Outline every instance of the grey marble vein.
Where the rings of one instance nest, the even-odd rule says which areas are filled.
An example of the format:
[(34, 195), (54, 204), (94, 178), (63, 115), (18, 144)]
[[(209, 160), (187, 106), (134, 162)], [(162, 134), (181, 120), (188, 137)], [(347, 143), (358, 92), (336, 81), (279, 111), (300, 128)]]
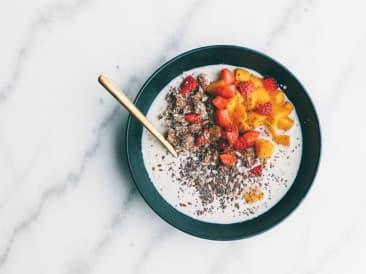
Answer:
[[(101, 124), (98, 128), (96, 142), (85, 152), (78, 171), (69, 173), (64, 183), (50, 188), (43, 193), (37, 206), (33, 213), (19, 224), (15, 228), (12, 232), (2, 254), (0, 254), (0, 268), (5, 262), (9, 255), (18, 235), (24, 231), (40, 217), (43, 210), (44, 206), (49, 199), (62, 196), (66, 190), (73, 186), (77, 185), (81, 178), (91, 157), (95, 154), (100, 144), (101, 133), (104, 128), (108, 126), (110, 122), (114, 120), (121, 106), (116, 106), (111, 113)], [(160, 61), (168, 58), (166, 53), (170, 50), (176, 51), (178, 48), (178, 43), (186, 33), (188, 31), (189, 23), (203, 5), (204, 1), (199, 1), (197, 0), (187, 12), (185, 18), (184, 24), (179, 28), (177, 32), (180, 35), (175, 35), (166, 45), (161, 56)], [(24, 61), (24, 53), (21, 53), (18, 59), (19, 64), (12, 76), (13, 80), (17, 80), (20, 75)], [(14, 90), (15, 86), (4, 87), (0, 89), (0, 103), (5, 100), (10, 93)], [(41, 27), (36, 23), (34, 29), (28, 36), (31, 44), (33, 43), (34, 37)], [(96, 250), (100, 249), (109, 241), (107, 239), (96, 246)], [(127, 95), (131, 98), (131, 93), (134, 89), (128, 89)], [(136, 77), (130, 80), (129, 82), (139, 82)], [(78, 6), (87, 1), (81, 0)], [(73, 9), (69, 9), (69, 13), (72, 13)], [(17, 82), (15, 81), (9, 81), (9, 85), (12, 82)], [(145, 253), (149, 253), (148, 249)], [(126, 85), (127, 87), (132, 83)], [(119, 223), (115, 221), (116, 225)], [(76, 12), (79, 9), (75, 9)], [(29, 49), (29, 46), (25, 47)], [(136, 272), (138, 273), (138, 267)]]
[(98, 241), (94, 248), (92, 252), (93, 255), (97, 254), (107, 246), (110, 241), (111, 241), (113, 232), (118, 228), (119, 229), (122, 222), (125, 218), (127, 214), (129, 211), (131, 203), (137, 196), (137, 191), (135, 187), (134, 187), (132, 188), (131, 188), (123, 202), (121, 208), (118, 213), (113, 218), (110, 224), (106, 234)]
[(328, 121), (336, 109), (336, 105), (337, 107), (347, 95), (347, 93), (343, 91), (349, 87), (347, 83), (353, 75), (357, 69), (354, 60), (358, 58), (360, 52), (364, 51), (364, 47), (366, 43), (366, 32), (361, 39), (355, 43), (356, 47), (353, 49), (351, 57), (349, 58), (349, 62), (339, 71), (337, 79), (342, 79), (342, 81), (337, 81), (333, 83), (329, 89), (332, 91), (332, 100), (326, 100), (326, 106), (321, 109), (326, 110), (323, 121)]
[(5, 246), (4, 250), (0, 256), (0, 267), (5, 263), (16, 240), (17, 235), (27, 230), (27, 228), (35, 222), (40, 217), (45, 205), (49, 200), (53, 198), (62, 196), (70, 187), (77, 185), (84, 173), (88, 163), (92, 157), (96, 152), (100, 145), (101, 137), (103, 131), (117, 116), (120, 110), (120, 106), (115, 106), (112, 111), (102, 122), (98, 128), (96, 134), (97, 136), (95, 141), (86, 151), (83, 156), (79, 169), (75, 172), (70, 172), (63, 183), (55, 186), (53, 186), (46, 190), (41, 196), (38, 204), (31, 214), (24, 220), (17, 225), (12, 232), (6, 245)]
[(173, 233), (173, 228), (167, 225), (165, 225), (163, 229), (158, 231), (155, 235), (150, 238), (150, 241), (147, 242), (146, 246), (140, 254), (139, 258), (137, 260), (134, 265), (132, 273), (135, 274), (140, 274), (142, 270), (144, 263), (145, 262), (150, 258), (153, 253), (152, 251), (158, 246), (167, 238)]
[[(138, 194), (136, 188), (132, 188), (129, 192), (126, 198), (123, 203), (121, 210), (112, 220), (106, 234), (102, 236), (102, 237), (95, 246), (92, 252), (92, 256), (96, 256), (96, 255), (101, 253), (112, 240), (114, 235), (113, 233), (116, 229), (120, 229), (120, 225), (121, 225), (124, 218), (129, 211), (129, 207), (131, 203)], [(163, 53), (158, 59), (158, 63), (163, 63), (168, 57), (166, 53), (170, 50), (178, 51), (178, 42), (185, 36), (188, 29), (189, 24), (198, 11), (203, 7), (203, 1), (196, 1), (188, 10), (183, 18), (186, 18), (185, 23), (175, 32), (179, 34), (178, 36), (174, 35), (170, 40), (164, 47), (162, 51)], [(143, 253), (144, 256), (140, 256), (140, 261), (150, 254), (152, 247), (152, 243), (150, 243)], [(136, 263), (135, 269), (135, 273), (140, 273), (140, 263)], [(131, 94), (134, 89), (130, 88), (132, 89), (127, 89), (127, 94), (131, 99)], [(91, 272), (93, 267), (89, 265), (86, 272), (82, 273), (87, 273)], [(131, 78), (137, 84), (140, 82), (138, 78)], [(157, 237), (152, 240), (154, 242), (161, 238)], [(172, 228), (168, 231), (171, 232)]]
[(43, 30), (48, 28), (49, 24), (54, 23), (55, 21), (68, 19), (74, 16), (81, 10), (91, 4), (92, 0), (80, 0), (75, 3), (70, 5), (67, 5), (62, 2), (60, 2), (42, 12), (29, 24), (30, 26), (26, 34), (24, 41), (15, 55), (15, 59), (14, 66), (11, 72), (9, 77), (3, 86), (0, 86), (0, 104), (4, 102), (8, 97), (14, 91), (23, 72), (25, 64), (33, 48), (38, 40), (38, 36)]
[(286, 28), (288, 25), (289, 18), (291, 17), (301, 4), (305, 4), (309, 6), (315, 1), (313, 0), (303, 0), (299, 1), (297, 0), (293, 0), (291, 4), (280, 17), (281, 18), (280, 20), (269, 34), (269, 35), (266, 36), (269, 37), (265, 43), (263, 49), (265, 52), (269, 48), (277, 37), (286, 30)]
[(0, 206), (0, 210), (2, 209), (13, 196), (17, 191), (19, 188), (25, 181), (28, 176), (31, 172), (32, 171), (37, 159), (41, 153), (42, 147), (43, 149), (43, 144), (41, 143), (36, 149), (36, 150), (33, 154), (24, 170), (21, 172), (19, 176), (14, 175), (13, 183), (12, 184), (12, 188), (5, 197), (3, 201), (1, 201)]
[(196, 0), (187, 11), (183, 17), (184, 19), (184, 23), (182, 23), (180, 27), (176, 30), (175, 34), (169, 41), (165, 46), (163, 51), (161, 52), (164, 52), (159, 60), (159, 64), (167, 61), (167, 58), (170, 58), (169, 53), (173, 53), (174, 56), (180, 49), (180, 46), (179, 46), (189, 30), (190, 24), (194, 17), (201, 12), (203, 7), (207, 4), (208, 0)]
[(106, 230), (106, 233), (103, 234), (90, 253), (89, 260), (83, 261), (80, 265), (80, 260), (77, 259), (74, 261), (78, 263), (71, 263), (68, 267), (67, 273), (84, 274), (90, 273), (97, 262), (97, 258), (104, 249), (106, 247), (113, 237), (114, 233), (120, 229), (123, 222), (131, 207), (132, 201), (134, 201), (137, 196), (137, 191), (135, 187), (132, 187), (127, 194), (122, 204), (120, 209), (117, 214), (113, 217), (109, 226)]

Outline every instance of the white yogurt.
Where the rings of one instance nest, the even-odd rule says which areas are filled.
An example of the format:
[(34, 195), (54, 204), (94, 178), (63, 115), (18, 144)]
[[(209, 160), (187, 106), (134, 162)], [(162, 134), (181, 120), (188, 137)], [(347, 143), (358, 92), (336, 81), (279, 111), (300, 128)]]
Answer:
[[(172, 172), (178, 176), (178, 167), (184, 155), (174, 158), (162, 146), (148, 131), (144, 129), (142, 137), (142, 151), (145, 167), (156, 189), (165, 200), (182, 213), (199, 220), (207, 222), (226, 224), (240, 222), (251, 219), (263, 213), (276, 204), (285, 194), (292, 184), (296, 176), (301, 161), (302, 145), (302, 137), (300, 125), (298, 117), (294, 110), (290, 116), (295, 122), (294, 126), (285, 133), (291, 136), (291, 143), (290, 147), (285, 147), (280, 145), (276, 145), (275, 152), (269, 160), (267, 165), (262, 174), (263, 182), (261, 189), (265, 196), (259, 201), (253, 204), (247, 204), (244, 199), (228, 205), (225, 209), (220, 208), (219, 201), (215, 200), (211, 205), (212, 210), (199, 214), (197, 212), (204, 209), (202, 205), (198, 194), (195, 188), (182, 185), (171, 177)], [(158, 116), (166, 109), (167, 105), (165, 98), (171, 87), (179, 86), (184, 78), (187, 74), (192, 74), (196, 76), (201, 73), (205, 73), (208, 77), (210, 81), (217, 79), (222, 68), (226, 67), (233, 70), (237, 67), (226, 65), (212, 65), (193, 69), (174, 79), (161, 91), (152, 104), (147, 114), (148, 119), (162, 132), (166, 132), (167, 128), (164, 125), (164, 119), (159, 120)], [(260, 76), (257, 72), (251, 71), (254, 74)]]

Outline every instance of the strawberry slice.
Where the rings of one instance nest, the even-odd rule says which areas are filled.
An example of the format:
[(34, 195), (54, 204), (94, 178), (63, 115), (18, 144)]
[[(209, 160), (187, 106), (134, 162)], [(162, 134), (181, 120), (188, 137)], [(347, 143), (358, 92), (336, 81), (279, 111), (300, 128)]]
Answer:
[(200, 115), (198, 115), (194, 113), (189, 113), (185, 115), (185, 120), (190, 123), (195, 124), (201, 124), (202, 121), (201, 120), (199, 116)]
[(272, 104), (271, 102), (267, 102), (267, 103), (262, 104), (256, 107), (255, 111), (260, 114), (267, 116), (271, 116), (273, 111)]
[(237, 159), (234, 155), (228, 154), (221, 154), (220, 157), (221, 162), (225, 165), (230, 165), (236, 163)]
[(180, 87), (180, 92), (183, 94), (189, 93), (190, 92), (196, 88), (197, 88), (198, 84), (197, 78), (196, 80), (192, 75), (188, 75), (183, 81)]
[(218, 109), (224, 109), (228, 103), (229, 101), (229, 100), (224, 98), (220, 96), (216, 96), (216, 97), (212, 99), (212, 104)]
[(221, 110), (217, 110), (216, 115), (216, 120), (218, 125), (223, 128), (227, 128), (231, 127), (232, 122), (231, 121), (228, 110), (227, 109), (223, 109)]
[(225, 132), (224, 131), (224, 136), (227, 140), (230, 145), (234, 145), (238, 139), (239, 135), (239, 131), (237, 127), (235, 126), (229, 126)]
[(247, 143), (251, 143), (254, 144), (255, 140), (259, 137), (260, 133), (260, 132), (252, 130), (251, 131), (247, 131), (247, 132), (243, 134), (241, 138), (243, 138)]
[(255, 86), (253, 82), (249, 80), (250, 81), (239, 82), (238, 87), (238, 89), (241, 94), (244, 98), (247, 98), (249, 94), (255, 91)]
[(239, 151), (243, 151), (248, 148), (254, 145), (254, 143), (248, 143), (242, 136), (240, 137), (239, 137), (237, 141), (234, 144), (234, 148)]
[(275, 79), (271, 77), (265, 77), (264, 79), (263, 77), (262, 83), (263, 87), (267, 90), (265, 91), (271, 92), (276, 91), (278, 89), (278, 85)]
[(223, 70), (222, 68), (220, 75), (221, 79), (225, 81), (226, 84), (233, 84), (235, 81), (235, 76), (233, 72), (226, 68), (224, 68)]
[(220, 87), (218, 87), (216, 91), (216, 94), (225, 98), (231, 98), (235, 95), (236, 89), (235, 85), (233, 84), (229, 84), (231, 85), (227, 85)]
[(262, 174), (262, 165), (258, 165), (256, 166), (251, 169), (250, 170), (251, 173), (256, 176), (261, 176)]

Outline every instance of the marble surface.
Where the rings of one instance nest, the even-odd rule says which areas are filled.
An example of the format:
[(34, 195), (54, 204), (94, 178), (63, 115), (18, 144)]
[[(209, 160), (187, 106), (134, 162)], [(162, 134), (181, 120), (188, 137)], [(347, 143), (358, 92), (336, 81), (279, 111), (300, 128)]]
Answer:
[[(284, 0), (280, 1), (181, 1), (41, 0), (25, 1), (16, 0), (0, 2), (0, 32), (1, 36), (0, 71), (0, 273), (68, 273), (72, 274), (107, 273), (365, 273), (366, 238), (364, 157), (366, 153), (364, 137), (366, 133), (364, 124), (366, 93), (364, 85), (366, 56), (366, 28), (365, 5), (363, 1)], [(303, 82), (314, 102), (321, 120), (323, 145), (320, 169), (311, 191), (298, 209), (281, 224), (256, 237), (234, 242), (218, 242), (203, 240), (184, 234), (162, 221), (144, 202), (136, 191), (129, 174), (123, 148), (127, 113), (96, 82), (98, 74), (103, 72), (109, 75), (134, 98), (146, 78), (165, 61), (186, 50), (210, 44), (237, 44), (262, 51), (283, 63)]]

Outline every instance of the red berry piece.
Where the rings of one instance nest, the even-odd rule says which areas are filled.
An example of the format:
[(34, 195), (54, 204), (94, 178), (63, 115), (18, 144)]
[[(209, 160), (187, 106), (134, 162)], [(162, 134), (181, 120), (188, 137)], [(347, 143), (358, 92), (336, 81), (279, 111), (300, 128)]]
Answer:
[(195, 124), (201, 124), (202, 121), (201, 120), (199, 116), (200, 115), (198, 115), (194, 113), (189, 113), (185, 115), (185, 120), (190, 123)]
[(238, 87), (238, 89), (242, 96), (245, 98), (251, 93), (255, 91), (255, 86), (253, 82), (249, 80), (250, 81), (239, 82)]
[(262, 165), (257, 165), (259, 166), (256, 166), (251, 169), (250, 170), (251, 173), (256, 176), (261, 176), (262, 174)]
[(190, 92), (196, 88), (197, 88), (198, 84), (197, 78), (196, 80), (192, 75), (188, 75), (183, 81), (180, 88), (180, 92), (183, 94), (189, 93)]
[(221, 162), (225, 165), (229, 165), (234, 164), (236, 163), (237, 159), (234, 155), (228, 154), (221, 154), (220, 157)]
[(272, 103), (271, 102), (267, 102), (267, 103), (262, 104), (257, 107), (256, 107), (255, 111), (260, 114), (267, 116), (271, 116), (273, 111), (272, 107)]
[(263, 78), (262, 82), (263, 86), (266, 90), (266, 91), (271, 92), (276, 91), (278, 89), (278, 85), (275, 79), (271, 77), (267, 77)]

